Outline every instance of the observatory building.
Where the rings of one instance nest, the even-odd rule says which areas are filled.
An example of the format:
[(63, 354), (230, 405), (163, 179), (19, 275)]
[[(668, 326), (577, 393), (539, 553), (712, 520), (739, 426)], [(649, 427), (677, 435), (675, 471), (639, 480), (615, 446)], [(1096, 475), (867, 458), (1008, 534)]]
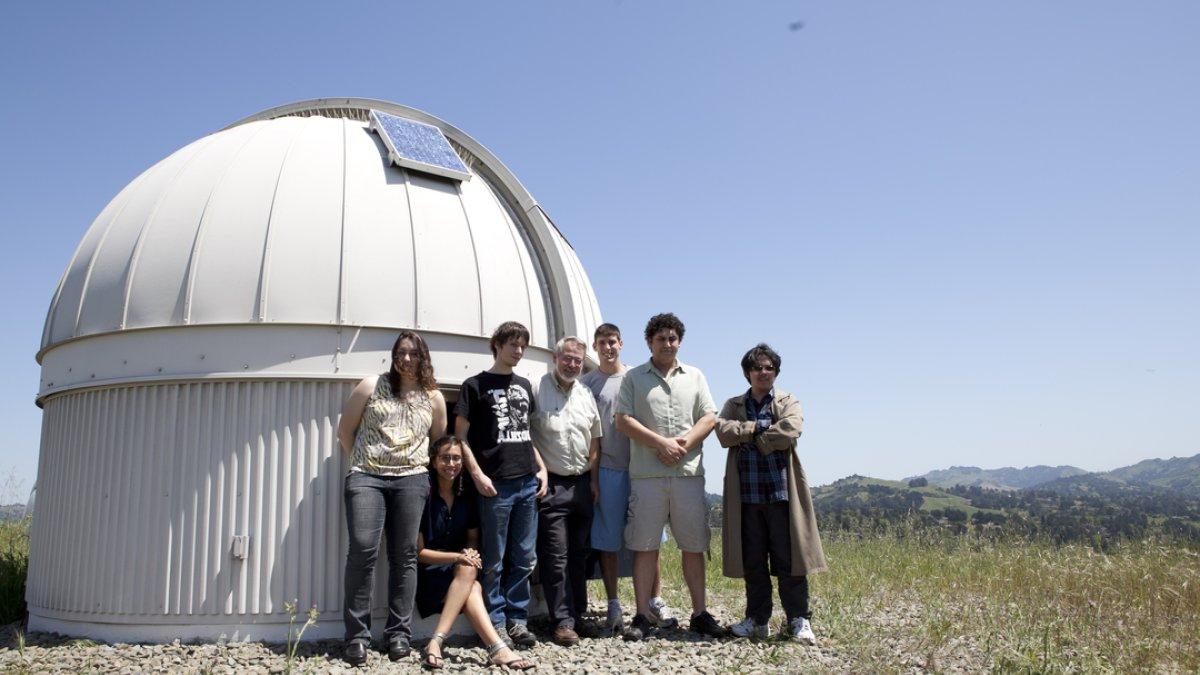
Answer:
[[(120, 191), (92, 223), (63, 274), (48, 311), (41, 346), (38, 403), (44, 410), (27, 591), (30, 629), (126, 642), (181, 638), (284, 639), (288, 630), (284, 602), (319, 608), (319, 625), (305, 637), (340, 637), (345, 534), (342, 488), (346, 465), (334, 434), (341, 405), (359, 378), (387, 370), (396, 329), (415, 328), (429, 343), (438, 381), (451, 402), (462, 380), (491, 365), (488, 336), (504, 320), (519, 320), (531, 329), (531, 344), (517, 372), (533, 380), (548, 370), (555, 341), (566, 335), (589, 337), (601, 320), (598, 304), (577, 255), (529, 193), (495, 156), (465, 133), (426, 113), (388, 102), (362, 99), (320, 99), (282, 106), (251, 116), (182, 148), (151, 167)], [(376, 616), (385, 610), (386, 563), (381, 559), (376, 574)]]

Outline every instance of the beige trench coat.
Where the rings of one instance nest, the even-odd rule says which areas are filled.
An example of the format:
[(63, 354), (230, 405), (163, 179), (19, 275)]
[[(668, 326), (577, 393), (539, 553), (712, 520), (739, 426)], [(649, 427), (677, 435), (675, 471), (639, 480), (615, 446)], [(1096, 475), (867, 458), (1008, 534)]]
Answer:
[(827, 567), (821, 544), (813, 505), (806, 478), (795, 451), (796, 442), (802, 431), (803, 416), (800, 404), (791, 394), (776, 388), (771, 410), (776, 421), (755, 440), (753, 436), (755, 423), (747, 420), (744, 394), (729, 399), (723, 406), (716, 424), (716, 433), (721, 446), (729, 449), (724, 483), (722, 540), (723, 548), (723, 575), (734, 578), (744, 578), (742, 555), (740, 482), (736, 458), (738, 447), (746, 443), (755, 442), (760, 451), (788, 452), (791, 458), (787, 468), (790, 518), (792, 576), (823, 572)]

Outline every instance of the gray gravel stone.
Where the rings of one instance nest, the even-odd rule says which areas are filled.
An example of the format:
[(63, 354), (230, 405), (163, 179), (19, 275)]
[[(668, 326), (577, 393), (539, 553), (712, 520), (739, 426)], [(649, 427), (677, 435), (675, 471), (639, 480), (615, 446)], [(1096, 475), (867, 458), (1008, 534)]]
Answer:
[[(855, 663), (841, 656), (832, 644), (810, 647), (779, 641), (756, 643), (745, 640), (711, 640), (679, 629), (665, 632), (661, 637), (636, 643), (625, 642), (618, 637), (589, 639), (572, 648), (561, 648), (547, 641), (519, 654), (537, 662), (535, 672), (562, 675), (569, 673), (591, 674), (636, 672), (643, 675), (684, 672), (713, 673), (737, 672), (763, 674), (790, 672), (846, 672), (868, 670), (873, 664)], [(0, 672), (74, 673), (83, 670), (104, 673), (257, 673), (275, 675), (288, 671), (285, 645), (254, 643), (219, 643), (143, 645), (97, 644), (57, 635), (36, 633), (26, 636), (23, 654), (16, 648), (16, 625), (0, 628)], [(371, 651), (364, 668), (350, 668), (341, 659), (341, 641), (329, 640), (303, 643), (290, 667), (293, 673), (340, 673), (358, 675), (365, 673), (420, 673), (422, 641), (408, 658), (394, 664), (380, 651)], [(486, 651), (472, 638), (457, 636), (446, 642), (446, 672), (476, 671), (487, 666)], [(966, 646), (955, 642), (936, 665), (941, 670), (971, 670), (971, 661), (951, 660), (950, 655)], [(910, 652), (906, 668), (923, 671), (924, 663), (919, 655)], [(714, 615), (727, 624), (736, 619), (731, 612), (714, 609)]]

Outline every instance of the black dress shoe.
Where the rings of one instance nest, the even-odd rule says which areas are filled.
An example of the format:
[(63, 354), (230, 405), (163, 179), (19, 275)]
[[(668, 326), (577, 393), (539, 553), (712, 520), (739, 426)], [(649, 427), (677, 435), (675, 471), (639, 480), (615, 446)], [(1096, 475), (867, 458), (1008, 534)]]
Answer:
[(366, 662), (366, 644), (358, 640), (349, 642), (345, 645), (343, 657), (346, 662), (353, 666), (359, 666)]
[(639, 641), (657, 636), (659, 632), (659, 628), (644, 615), (638, 613), (630, 624), (624, 631), (622, 635), (623, 639), (627, 641)]
[(402, 636), (398, 636), (391, 638), (388, 642), (388, 656), (391, 661), (397, 661), (406, 657), (411, 653), (411, 648), (409, 640)]
[(580, 619), (575, 621), (575, 630), (580, 638), (592, 639), (600, 637), (604, 632), (594, 621), (585, 619)]
[(705, 611), (692, 617), (689, 626), (690, 631), (703, 635), (719, 638), (727, 636), (727, 630), (719, 624), (709, 612)]

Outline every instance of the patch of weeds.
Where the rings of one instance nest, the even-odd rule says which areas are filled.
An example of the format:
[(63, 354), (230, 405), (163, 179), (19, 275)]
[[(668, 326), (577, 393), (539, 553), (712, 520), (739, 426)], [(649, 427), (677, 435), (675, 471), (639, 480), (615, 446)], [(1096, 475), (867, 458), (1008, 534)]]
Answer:
[(330, 664), (324, 655), (315, 655), (305, 661), (303, 672), (306, 673), (323, 673), (328, 671)]
[(296, 653), (304, 633), (309, 627), (316, 625), (319, 612), (315, 604), (308, 610), (305, 623), (296, 630), (297, 610), (297, 600), (284, 603), (284, 610), (289, 616), (289, 626), (286, 653), (285, 672), (290, 674), (294, 671)]
[(947, 616), (939, 612), (925, 621), (922, 627), (921, 649), (925, 663), (925, 667), (936, 671), (938, 654), (947, 644), (954, 628), (954, 622)]
[(779, 645), (771, 645), (762, 655), (762, 662), (774, 665), (781, 665), (792, 656)]
[(98, 643), (88, 638), (76, 638), (69, 642), (70, 646), (78, 648), (89, 648), (98, 646)]

